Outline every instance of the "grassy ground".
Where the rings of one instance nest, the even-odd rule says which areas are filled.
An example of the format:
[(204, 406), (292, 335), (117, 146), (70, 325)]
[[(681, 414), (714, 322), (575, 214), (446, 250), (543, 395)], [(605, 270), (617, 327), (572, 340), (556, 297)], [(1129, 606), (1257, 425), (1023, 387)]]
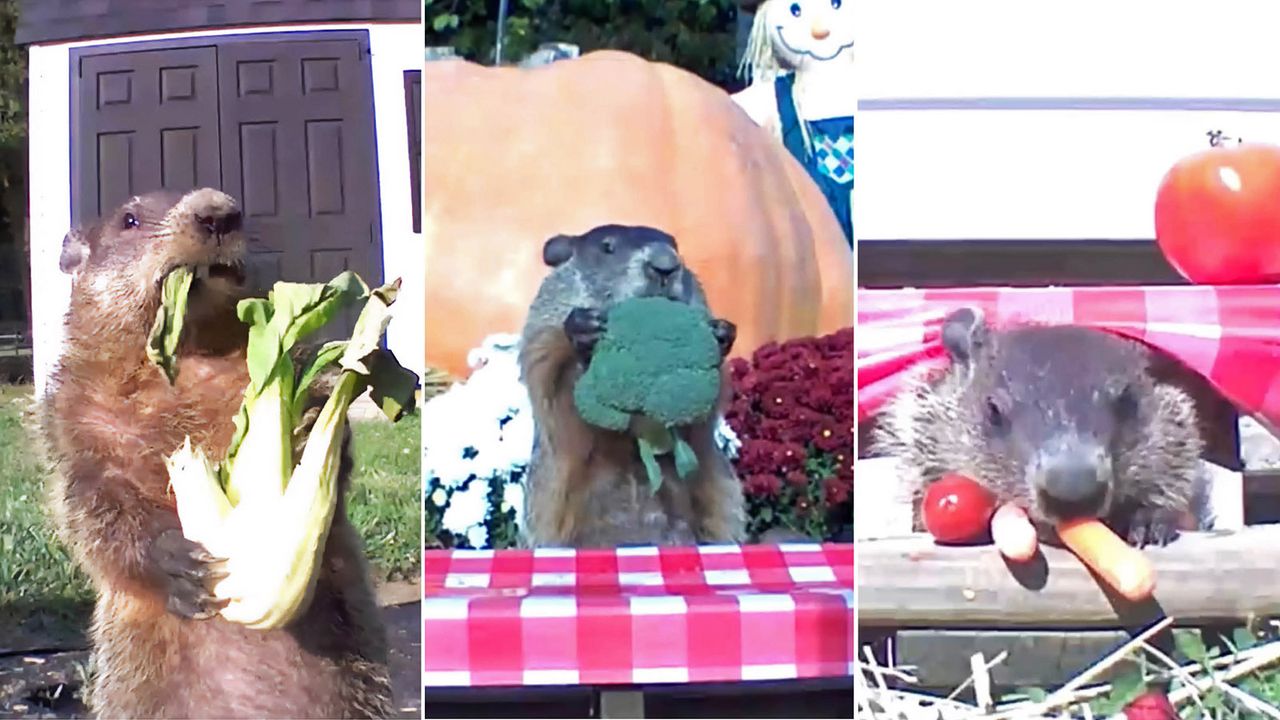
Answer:
[[(43, 506), (46, 472), (32, 448), (23, 424), (22, 409), (29, 401), (31, 386), (0, 386), (0, 618), (0, 649), (37, 638), (61, 638), (80, 629), (92, 596), (89, 585), (52, 532)], [(349, 514), (365, 540), (376, 579), (389, 580), (417, 577), (420, 566), (420, 422), (416, 415), (395, 424), (365, 420), (354, 425), (356, 466), (353, 488), (349, 498)], [(7, 627), (9, 618), (17, 619), (19, 641)]]

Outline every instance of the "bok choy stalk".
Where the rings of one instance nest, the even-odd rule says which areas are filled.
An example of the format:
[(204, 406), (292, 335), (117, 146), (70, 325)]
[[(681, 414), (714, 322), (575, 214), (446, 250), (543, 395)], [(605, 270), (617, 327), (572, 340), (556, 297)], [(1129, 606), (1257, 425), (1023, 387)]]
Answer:
[[(229, 602), (220, 613), (227, 620), (263, 630), (284, 626), (307, 610), (312, 595), (336, 505), (338, 475), (346, 416), (351, 403), (367, 389), (393, 421), (411, 409), (418, 377), (398, 364), (380, 345), (400, 281), (371, 290), (349, 271), (327, 284), (277, 283), (267, 299), (244, 300), (238, 307), (239, 318), (250, 325), (247, 359), (250, 379), (226, 461), (217, 466), (189, 440), (166, 461), (184, 535), (224, 561), (225, 576), (212, 586), (213, 596)], [(334, 318), (346, 305), (361, 298), (366, 301), (350, 340), (325, 344), (297, 382), (289, 350), (300, 339)], [(309, 386), (321, 370), (336, 362), (340, 368), (336, 383), (315, 421), (296, 464), (292, 437), (306, 404)]]

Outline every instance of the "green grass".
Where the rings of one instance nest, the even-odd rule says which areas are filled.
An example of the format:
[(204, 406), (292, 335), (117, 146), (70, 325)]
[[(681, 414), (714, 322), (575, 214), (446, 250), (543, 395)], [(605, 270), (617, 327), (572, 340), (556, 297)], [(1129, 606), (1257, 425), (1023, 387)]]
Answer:
[[(31, 386), (0, 385), (0, 616), (8, 616), (0, 625), (0, 649), (16, 640), (7, 636), (8, 618), (16, 618), (22, 633), (47, 637), (50, 632), (62, 637), (68, 626), (80, 627), (92, 599), (92, 589), (54, 534), (44, 503), (47, 472), (33, 449), (24, 423), (23, 410), (30, 400)], [(415, 414), (395, 424), (377, 421), (357, 421), (353, 426), (356, 467), (348, 503), (348, 514), (363, 536), (376, 580), (390, 580), (416, 577), (420, 568), (420, 418)]]
[(378, 579), (395, 580), (416, 578), (420, 572), (422, 546), (420, 538), (421, 485), (420, 416), (416, 413), (394, 424), (376, 421), (357, 422), (353, 425), (355, 464), (352, 490), (349, 496), (348, 514), (364, 539), (366, 551)]

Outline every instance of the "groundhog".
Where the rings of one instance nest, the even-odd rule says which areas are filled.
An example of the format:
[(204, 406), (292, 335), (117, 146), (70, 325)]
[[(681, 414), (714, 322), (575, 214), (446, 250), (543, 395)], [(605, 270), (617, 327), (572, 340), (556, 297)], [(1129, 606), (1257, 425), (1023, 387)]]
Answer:
[(1000, 330), (989, 328), (978, 311), (967, 308), (954, 311), (944, 321), (941, 338), (952, 364), (941, 375), (917, 375), (881, 413), (873, 442), (878, 454), (897, 456), (913, 494), (917, 530), (921, 529), (920, 508), (924, 487), (949, 472), (963, 474), (989, 487), (1001, 501), (1016, 501), (1026, 508), (1044, 540), (1055, 543), (1054, 522), (1075, 517), (1099, 517), (1135, 546), (1163, 545), (1175, 539), (1197, 496), (1198, 467), (1203, 441), (1197, 428), (1194, 402), (1181, 389), (1154, 381), (1149, 373), (1150, 350), (1140, 343), (1103, 331), (1075, 326), (1021, 326)]
[[(612, 225), (597, 227), (580, 236), (559, 235), (544, 242), (543, 261), (551, 269), (532, 302), (523, 332), (520, 359), (522, 378), (528, 389), (535, 426), (535, 439), (526, 485), (525, 543), (532, 546), (607, 547), (644, 544), (690, 545), (702, 542), (738, 542), (744, 535), (745, 513), (740, 481), (714, 439), (715, 417), (679, 431), (696, 453), (699, 463), (695, 475), (679, 480), (670, 455), (658, 458), (665, 478), (656, 495), (651, 495), (635, 440), (629, 435), (587, 425), (578, 414), (573, 400), (573, 387), (590, 361), (593, 347), (604, 331), (608, 309), (617, 303), (634, 297), (659, 296), (706, 308), (707, 302), (698, 278), (683, 263), (673, 236), (652, 228)], [(724, 358), (729, 352), (737, 335), (734, 323), (715, 318), (710, 322)], [(722, 373), (722, 404), (732, 389)]]
[[(96, 668), (88, 699), (98, 716), (110, 718), (268, 717), (309, 718), (383, 717), (391, 713), (387, 646), (359, 536), (347, 520), (344, 497), (352, 467), (348, 435), (344, 440), (338, 500), (314, 597), (305, 615), (283, 630), (257, 631), (223, 620), (207, 585), (215, 576), (208, 551), (183, 537), (163, 460), (189, 436), (217, 459), (224, 457), (248, 380), (245, 358), (248, 328), (235, 317), (236, 302), (247, 294), (241, 214), (231, 197), (210, 188), (182, 194), (160, 192), (134, 197), (87, 228), (66, 234), (60, 260), (61, 269), (73, 276), (64, 350), (40, 407), (42, 431), (56, 472), (51, 498), (61, 532), (96, 587), (98, 596), (91, 631)], [(146, 355), (148, 335), (161, 301), (162, 277), (182, 264), (195, 270), (173, 386)]]

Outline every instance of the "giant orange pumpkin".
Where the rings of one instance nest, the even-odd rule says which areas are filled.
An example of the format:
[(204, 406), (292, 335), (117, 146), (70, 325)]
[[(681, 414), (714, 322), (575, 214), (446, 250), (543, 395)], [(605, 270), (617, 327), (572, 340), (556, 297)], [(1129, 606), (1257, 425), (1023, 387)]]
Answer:
[(427, 62), (424, 74), (424, 234), (426, 246), (426, 357), (428, 366), (460, 376), (467, 375), (466, 354), (491, 333), (520, 331), (531, 299), (547, 270), (541, 259), (542, 243), (555, 234), (577, 234), (607, 223), (653, 226), (675, 235), (685, 261), (703, 281), (713, 312), (738, 324), (737, 354), (745, 354), (768, 341), (830, 332), (853, 324), (854, 259), (833, 213), (803, 169), (768, 132), (754, 124), (724, 91), (681, 69), (614, 51), (600, 51), (537, 69), (493, 68), (458, 60)]

